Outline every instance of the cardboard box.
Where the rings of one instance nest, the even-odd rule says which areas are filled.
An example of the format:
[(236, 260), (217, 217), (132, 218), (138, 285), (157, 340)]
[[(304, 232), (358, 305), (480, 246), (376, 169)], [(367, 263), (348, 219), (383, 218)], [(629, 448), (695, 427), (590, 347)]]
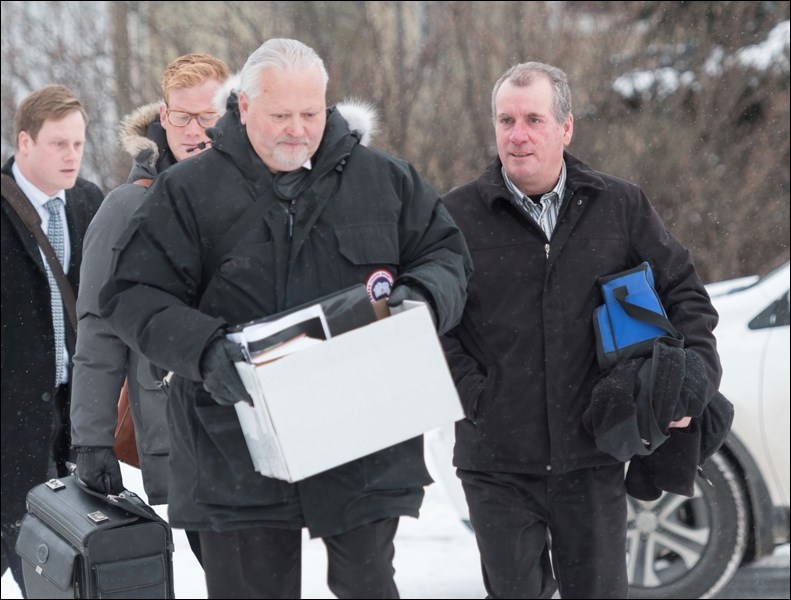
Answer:
[(237, 370), (254, 400), (254, 407), (241, 403), (235, 404), (256, 471), (264, 475), (295, 482), (463, 418), (463, 412), (427, 307), (421, 303), (409, 303), (409, 307), (397, 314), (335, 337), (263, 365), (236, 363)]

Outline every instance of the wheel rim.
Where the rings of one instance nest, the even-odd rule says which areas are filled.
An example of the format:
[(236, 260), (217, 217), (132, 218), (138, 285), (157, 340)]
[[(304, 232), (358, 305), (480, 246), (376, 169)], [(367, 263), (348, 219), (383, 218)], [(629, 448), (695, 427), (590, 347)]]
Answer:
[(684, 577), (699, 561), (710, 540), (712, 528), (711, 523), (711, 513), (706, 498), (696, 483), (693, 498), (665, 493), (656, 501), (647, 502), (628, 498), (627, 562), (630, 585), (638, 587), (651, 588), (667, 585)]

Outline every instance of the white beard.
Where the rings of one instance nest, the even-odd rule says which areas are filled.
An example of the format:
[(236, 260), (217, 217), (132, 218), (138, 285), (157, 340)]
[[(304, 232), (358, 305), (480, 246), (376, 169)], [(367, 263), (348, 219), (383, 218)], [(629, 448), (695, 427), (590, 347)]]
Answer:
[(306, 163), (310, 157), (307, 145), (301, 146), (295, 149), (288, 148), (278, 144), (273, 151), (273, 158), (285, 171), (294, 170), (299, 168)]

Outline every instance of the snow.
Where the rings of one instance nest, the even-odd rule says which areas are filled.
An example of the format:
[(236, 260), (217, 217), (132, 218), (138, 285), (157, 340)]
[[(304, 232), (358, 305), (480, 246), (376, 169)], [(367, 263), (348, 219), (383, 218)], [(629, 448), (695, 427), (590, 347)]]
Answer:
[[(453, 434), (451, 428), (443, 428), (426, 434), (426, 462), (437, 483), (427, 488), (420, 519), (402, 518), (396, 540), (396, 579), (402, 598), (456, 598), (461, 599), (486, 597), (481, 578), (478, 555), (473, 535), (458, 518), (460, 495), (447, 493), (441, 482), (453, 473), (446, 465), (441, 470), (436, 466), (450, 460), (449, 446), (441, 439)], [(174, 530), (175, 551), (173, 556), (176, 598), (206, 598), (206, 590), (202, 571), (192, 553), (182, 530)], [(323, 544), (320, 540), (312, 540), (304, 533), (303, 540), (303, 573), (302, 598), (334, 598), (326, 585), (326, 556)], [(789, 543), (776, 548), (775, 553), (754, 566), (768, 569), (788, 569)], [(144, 497), (139, 470), (122, 465), (125, 486)], [(22, 598), (9, 570), (2, 577), (0, 595), (2, 599)], [(162, 516), (166, 516), (166, 506), (155, 507)]]
[(783, 71), (788, 71), (788, 59), (786, 55), (789, 44), (789, 38), (791, 34), (791, 21), (784, 21), (775, 26), (769, 33), (766, 40), (760, 43), (743, 48), (736, 53), (737, 60), (741, 65), (759, 70), (767, 70), (773, 65), (778, 65)]
[(638, 96), (645, 100), (649, 100), (655, 94), (657, 98), (661, 100), (673, 94), (682, 86), (689, 87), (695, 82), (695, 75), (689, 71), (679, 73), (676, 69), (669, 67), (664, 67), (659, 69), (649, 70), (634, 70), (619, 77), (611, 84), (614, 91), (624, 98), (630, 99)]
[[(724, 49), (718, 45), (714, 47), (702, 67), (703, 73), (711, 77), (722, 76), (725, 68), (735, 65), (760, 71), (766, 71), (774, 67), (786, 73), (789, 69), (788, 51), (791, 21), (784, 21), (775, 26), (767, 35), (766, 39), (759, 43), (741, 48), (731, 56), (726, 56)], [(680, 87), (696, 87), (696, 74), (691, 71), (680, 72), (673, 67), (666, 66), (654, 69), (636, 69), (620, 75), (612, 82), (612, 88), (618, 95), (627, 100), (638, 99), (646, 101), (655, 98), (660, 101), (675, 93)]]
[[(420, 519), (405, 518), (401, 520), (395, 543), (396, 549), (394, 564), (396, 571), (396, 581), (402, 598), (483, 598), (486, 594), (482, 583), (478, 555), (473, 534), (460, 520), (449, 496), (440, 485), (437, 470), (427, 452), (427, 464), (437, 483), (427, 488)], [(192, 553), (182, 530), (174, 530), (175, 551), (173, 557), (176, 598), (207, 598), (203, 573)], [(304, 598), (334, 598), (326, 585), (326, 554), (322, 540), (312, 540), (303, 533), (303, 573), (302, 594)], [(122, 465), (124, 485), (145, 499), (139, 470)], [(0, 594), (3, 599), (22, 598), (9, 570), (2, 577)], [(156, 511), (165, 518), (166, 506), (157, 506)]]

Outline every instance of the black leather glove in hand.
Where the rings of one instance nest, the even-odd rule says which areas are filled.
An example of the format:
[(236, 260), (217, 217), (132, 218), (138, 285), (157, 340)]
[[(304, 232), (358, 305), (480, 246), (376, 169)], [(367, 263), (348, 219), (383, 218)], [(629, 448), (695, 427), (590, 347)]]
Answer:
[(92, 490), (102, 494), (120, 494), (124, 489), (120, 467), (112, 448), (106, 447), (77, 447), (76, 471), (77, 476)]
[(243, 400), (252, 406), (253, 401), (243, 384), (237, 372), (233, 363), (243, 361), (244, 356), (239, 345), (223, 338), (216, 338), (206, 348), (203, 353), (200, 364), (200, 371), (204, 379), (203, 386), (211, 395), (213, 400), (222, 406), (229, 406)]
[(399, 285), (393, 289), (387, 300), (388, 306), (392, 308), (400, 306), (406, 300), (412, 300), (426, 303), (429, 313), (436, 329), (437, 320), (432, 303), (430, 301), (421, 290), (416, 287), (407, 285)]

